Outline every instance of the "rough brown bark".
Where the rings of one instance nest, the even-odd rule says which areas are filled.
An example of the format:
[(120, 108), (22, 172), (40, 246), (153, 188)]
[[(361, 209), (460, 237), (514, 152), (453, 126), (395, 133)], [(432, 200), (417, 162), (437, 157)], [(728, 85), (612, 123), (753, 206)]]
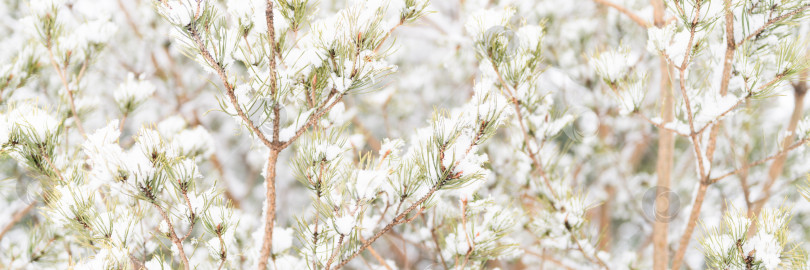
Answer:
[(265, 225), (263, 241), (258, 268), (262, 270), (267, 269), (268, 260), (271, 256), (274, 221), (276, 213), (275, 201), (276, 199), (275, 187), (276, 165), (279, 153), (279, 150), (271, 148), (268, 158), (267, 169), (265, 178), (266, 182), (266, 195), (265, 218)]
[[(269, 153), (265, 178), (266, 190), (265, 213), (265, 229), (258, 266), (259, 270), (267, 269), (267, 263), (271, 256), (274, 224), (276, 213), (276, 195), (275, 191), (276, 167), (279, 153), (284, 147), (280, 146), (279, 136), (280, 122), (280, 109), (276, 95), (277, 90), (276, 81), (276, 49), (273, 12), (273, 1), (267, 0), (266, 3), (265, 15), (267, 24), (268, 44), (270, 48), (268, 55), (268, 59), (270, 83), (270, 92), (275, 101), (273, 105), (273, 128), (272, 141), (269, 146)], [(290, 143), (294, 140), (290, 138)]]

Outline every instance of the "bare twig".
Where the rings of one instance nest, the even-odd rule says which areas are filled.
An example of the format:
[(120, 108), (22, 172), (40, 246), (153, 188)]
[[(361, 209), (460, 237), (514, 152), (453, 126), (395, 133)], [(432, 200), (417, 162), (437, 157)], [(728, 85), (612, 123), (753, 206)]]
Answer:
[(272, 148), (272, 144), (246, 114), (239, 105), (234, 92), (234, 86), (230, 83), (227, 75), (222, 65), (215, 60), (208, 51), (198, 31), (193, 27), (189, 27), (188, 30), (195, 42), (203, 57), (216, 72), (220, 78), (226, 89), (225, 93), (234, 109), (236, 110), (237, 114), (248, 128), (256, 135), (265, 146)]
[(708, 185), (707, 177), (709, 168), (704, 168), (704, 158), (706, 158), (701, 151), (700, 144), (699, 134), (696, 133), (690, 101), (686, 92), (685, 77), (686, 68), (689, 62), (695, 34), (702, 2), (697, 2), (694, 8), (694, 17), (690, 27), (690, 37), (684, 52), (684, 58), (680, 66), (676, 67), (679, 71), (679, 77), (680, 91), (686, 108), (691, 134), (691, 138), (699, 170), (700, 186), (693, 203), (693, 207), (686, 225), (685, 230), (679, 241), (679, 247), (673, 258), (672, 269), (680, 269), (684, 254), (689, 243), (698, 218)]
[[(392, 267), (388, 265), (388, 264), (376, 251), (372, 246), (368, 246), (367, 248), (369, 252), (375, 259), (379, 263), (388, 270), (392, 270)], [(361, 241), (365, 241), (361, 236)]]
[(533, 142), (524, 123), (519, 101), (514, 92), (510, 89), (510, 85), (504, 80), (497, 66), (492, 61), (492, 67), (496, 74), (503, 88), (506, 92), (507, 98), (514, 105), (517, 119), (522, 132), (525, 146), (528, 154), (535, 166), (534, 172), (539, 173), (549, 191), (554, 198), (558, 198), (545, 171), (543, 164), (539, 156), (537, 156), (531, 148), (532, 142)]
[[(763, 196), (757, 201), (753, 203), (753, 209), (749, 209), (749, 217), (753, 217), (758, 216), (767, 201), (771, 195), (771, 188), (782, 173), (787, 157), (787, 152), (791, 150), (794, 145), (787, 145), (794, 140), (795, 132), (799, 121), (803, 114), (804, 100), (807, 89), (794, 88), (794, 106), (787, 130), (788, 134), (784, 139), (782, 145), (785, 145), (785, 148), (777, 154), (774, 158), (768, 173), (768, 180), (764, 185), (762, 189)], [(749, 236), (753, 235), (756, 227), (756, 224), (751, 224), (748, 232)], [(801, 145), (807, 139), (803, 139), (797, 144)], [(806, 74), (802, 74), (803, 78)]]
[(621, 13), (625, 14), (627, 17), (642, 27), (647, 28), (651, 26), (651, 24), (637, 15), (631, 11), (620, 5), (612, 2), (608, 0), (592, 0), (596, 3), (604, 5), (613, 8)]
[(21, 210), (17, 212), (12, 216), (7, 224), (3, 228), (0, 232), (0, 240), (3, 240), (2, 239), (7, 232), (11, 230), (11, 228), (30, 212), (34, 207), (36, 205), (36, 201), (32, 202), (28, 206)]
[[(87, 135), (83, 127), (81, 120), (78, 115), (76, 108), (72, 91), (70, 90), (69, 83), (66, 76), (66, 70), (60, 67), (57, 63), (52, 51), (52, 46), (47, 46), (50, 61), (52, 65), (56, 70), (61, 80), (67, 94), (72, 116), (73, 116), (77, 127), (80, 132), (84, 138), (87, 138)], [(84, 64), (86, 66), (86, 60)]]
[(374, 51), (375, 53), (378, 52), (386, 40), (388, 39), (395, 29), (404, 24), (404, 21), (400, 20), (400, 22), (389, 30), (379, 43), (375, 48)]
[(342, 233), (339, 237), (338, 244), (336, 248), (334, 249), (325, 266), (325, 270), (329, 270), (331, 265), (335, 258), (338, 254), (344, 243), (343, 241), (345, 236)]
[(125, 16), (126, 21), (138, 38), (142, 38), (143, 36), (140, 32), (135, 22), (125, 6), (123, 0), (118, 0), (118, 5), (124, 14)]
[(610, 269), (604, 261), (595, 254), (592, 255), (585, 251), (581, 244), (580, 245), (579, 239), (576, 238), (573, 233), (570, 229), (568, 229), (569, 233), (577, 248), (583, 255), (587, 259), (593, 262), (598, 264), (604, 269)]
[(189, 209), (190, 216), (189, 217), (189, 221), (190, 225), (186, 235), (185, 235), (179, 239), (181, 242), (188, 238), (192, 232), (195, 224), (196, 218), (196, 213), (193, 212), (193, 208), (189, 198), (184, 190), (182, 193), (183, 197), (186, 202)]
[(333, 89), (329, 97), (337, 95), (337, 98), (329, 104), (330, 98), (327, 98), (324, 103), (320, 105), (318, 110), (312, 115), (308, 119), (305, 125), (301, 126), (294, 134), (289, 140), (283, 142), (279, 142), (279, 149), (284, 149), (290, 145), (306, 131), (310, 127), (315, 125), (321, 117), (330, 111), (336, 104), (340, 102), (345, 94), (337, 94), (336, 95), (337, 91)]
[(722, 175), (711, 179), (710, 182), (713, 183), (717, 182), (729, 176), (738, 174), (745, 171), (751, 167), (763, 164), (769, 161), (777, 158), (784, 155), (789, 152), (807, 143), (809, 139), (804, 139), (793, 144), (774, 154), (762, 159), (749, 163), (742, 167), (735, 170)]
[[(683, 133), (673, 128), (667, 127), (666, 124), (671, 122), (673, 119), (666, 120), (666, 119), (661, 122), (663, 123), (658, 123), (649, 118), (645, 115), (639, 112), (637, 112), (638, 115), (647, 122), (652, 125), (659, 129), (661, 129), (669, 133), (672, 133), (688, 138), (692, 135), (684, 133)], [(670, 96), (671, 98), (671, 93)]]
[(40, 149), (43, 160), (45, 161), (48, 166), (52, 168), (57, 175), (61, 181), (65, 182), (65, 179), (61, 172), (55, 165), (52, 161), (50, 157), (45, 151), (44, 149)]
[(444, 268), (444, 269), (448, 269), (448, 267), (445, 259), (443, 255), (442, 256), (441, 248), (439, 242), (438, 237), (436, 233), (436, 228), (434, 227), (435, 228), (431, 228), (431, 236), (435, 246), (436, 252), (437, 253)]
[(399, 224), (404, 220), (406, 220), (407, 215), (418, 207), (433, 195), (438, 189), (442, 181), (440, 181), (430, 189), (426, 195), (425, 195), (396, 217), (387, 225), (366, 241), (353, 253), (345, 259), (340, 262), (334, 269), (339, 269), (346, 265), (350, 261), (354, 258), (358, 256), (362, 251), (366, 249), (374, 242), (383, 235), (392, 229), (395, 225)]
[(168, 235), (173, 244), (174, 244), (178, 250), (178, 255), (180, 258), (183, 265), (183, 270), (189, 270), (189, 263), (188, 259), (185, 254), (182, 242), (178, 237), (174, 230), (173, 225), (166, 212), (156, 203), (152, 202), (152, 203), (159, 212), (167, 224), (168, 230)]
[(548, 261), (563, 268), (567, 270), (574, 270), (575, 268), (565, 265), (560, 261), (550, 256), (542, 254), (539, 254), (533, 251), (524, 248), (523, 250), (528, 254), (535, 256), (543, 260), (544, 261)]
[(462, 227), (464, 231), (465, 239), (468, 246), (468, 249), (464, 257), (464, 261), (458, 269), (464, 269), (468, 262), (471, 255), (475, 247), (475, 241), (470, 239), (469, 233), (467, 230), (467, 217), (466, 219), (467, 211), (467, 200), (461, 200), (461, 207)]

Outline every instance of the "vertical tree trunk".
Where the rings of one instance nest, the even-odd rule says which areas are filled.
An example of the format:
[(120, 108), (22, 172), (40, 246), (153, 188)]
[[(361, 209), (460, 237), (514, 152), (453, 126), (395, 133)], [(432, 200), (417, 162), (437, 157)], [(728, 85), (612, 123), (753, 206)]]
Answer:
[[(664, 194), (670, 187), (671, 174), (673, 162), (674, 136), (672, 132), (663, 129), (659, 129), (658, 151), (656, 167), (658, 189), (656, 194), (655, 209), (663, 209), (668, 212), (669, 206), (669, 193)], [(663, 219), (656, 216), (654, 219), (652, 236), (654, 253), (653, 258), (653, 265), (655, 270), (663, 270), (667, 269), (669, 256), (668, 241), (668, 219)], [(673, 95), (671, 89), (671, 83), (669, 77), (669, 67), (666, 59), (660, 56), (660, 84), (661, 116), (665, 124), (674, 120), (673, 107)], [(665, 11), (663, 0), (652, 0), (654, 12), (654, 23), (656, 27), (662, 27), (665, 23), (664, 15)]]
[(608, 195), (608, 199), (601, 205), (599, 213), (600, 229), (602, 233), (602, 237), (599, 242), (599, 249), (603, 251), (609, 252), (611, 247), (612, 235), (610, 231), (611, 219), (610, 210), (612, 198), (615, 196), (615, 188), (609, 185), (605, 187), (605, 191)]
[(267, 25), (267, 33), (268, 43), (270, 50), (267, 54), (268, 58), (270, 85), (269, 89), (271, 95), (274, 99), (273, 110), (273, 126), (272, 143), (265, 143), (269, 149), (269, 153), (265, 178), (266, 190), (265, 213), (265, 230), (260, 257), (259, 258), (258, 269), (263, 270), (267, 269), (267, 264), (272, 254), (272, 244), (274, 224), (276, 213), (276, 199), (275, 186), (276, 168), (279, 152), (285, 148), (279, 145), (280, 115), (280, 109), (278, 105), (276, 74), (276, 49), (273, 10), (273, 1), (267, 0), (266, 2), (265, 17)]
[(270, 152), (268, 158), (267, 169), (265, 178), (266, 186), (265, 220), (264, 234), (258, 269), (263, 270), (267, 269), (268, 258), (271, 256), (274, 219), (276, 214), (275, 203), (276, 197), (275, 188), (276, 164), (280, 150), (274, 148), (270, 148)]

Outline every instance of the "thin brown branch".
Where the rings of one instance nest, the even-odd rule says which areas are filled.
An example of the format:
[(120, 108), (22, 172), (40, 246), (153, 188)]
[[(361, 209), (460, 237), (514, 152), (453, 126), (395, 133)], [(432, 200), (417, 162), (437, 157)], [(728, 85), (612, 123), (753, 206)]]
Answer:
[(587, 253), (582, 246), (579, 241), (574, 235), (569, 228), (569, 232), (572, 240), (573, 240), (577, 247), (578, 251), (580, 251), (583, 255), (587, 259), (595, 263), (600, 265), (603, 269), (610, 269), (604, 261), (595, 254), (592, 255)]
[[(69, 84), (67, 80), (66, 74), (66, 70), (60, 67), (57, 63), (52, 51), (52, 46), (47, 46), (50, 61), (53, 67), (56, 69), (59, 76), (67, 94), (72, 116), (73, 116), (77, 127), (80, 132), (84, 138), (87, 138), (87, 135), (82, 124), (81, 120), (78, 115), (75, 104), (74, 100), (73, 93), (70, 89)], [(85, 63), (86, 66), (86, 60)]]
[[(368, 246), (367, 248), (369, 252), (375, 259), (379, 263), (388, 270), (392, 270), (392, 267), (388, 265), (388, 264), (378, 253), (372, 246)], [(361, 241), (365, 241), (365, 240), (361, 238)]]
[(159, 212), (167, 224), (168, 230), (168, 235), (173, 244), (174, 244), (178, 250), (178, 255), (180, 258), (183, 265), (183, 270), (189, 270), (190, 267), (188, 259), (185, 254), (182, 242), (178, 237), (174, 230), (173, 225), (166, 212), (156, 203), (152, 202), (152, 203)]
[(464, 257), (464, 260), (459, 269), (464, 269), (468, 262), (471, 255), (474, 250), (475, 246), (475, 241), (470, 239), (469, 233), (467, 230), (467, 217), (466, 219), (467, 211), (467, 200), (461, 200), (461, 209), (462, 227), (464, 231), (465, 239), (468, 246), (468, 249)]
[[(708, 180), (712, 172), (706, 171), (705, 175), (701, 175), (701, 179), (699, 189), (694, 201), (692, 210), (688, 221), (686, 230), (683, 235), (673, 263), (673, 269), (678, 269), (679, 265), (682, 261), (685, 251), (688, 245), (700, 214), (701, 207), (705, 197), (706, 191), (711, 184)], [(727, 44), (726, 52), (724, 62), (723, 76), (721, 82), (720, 95), (725, 96), (728, 91), (728, 86), (730, 78), (735, 47), (734, 43), (733, 20), (732, 6), (730, 0), (725, 0), (725, 16)], [(724, 115), (738, 106), (753, 95), (750, 92), (746, 97), (741, 100), (730, 109), (714, 119), (716, 123), (712, 127), (709, 136), (709, 140), (705, 158), (708, 159), (709, 165), (712, 162), (721, 120)], [(693, 136), (702, 134), (703, 128), (696, 134), (693, 129)], [(692, 142), (697, 146), (697, 141)], [(705, 126), (712, 125), (710, 123)], [(711, 170), (711, 167), (706, 169)]]
[(752, 167), (760, 165), (777, 158), (807, 143), (808, 139), (806, 138), (795, 143), (787, 147), (780, 151), (765, 158), (747, 164), (742, 167), (735, 170), (722, 175), (711, 179), (709, 183), (715, 183), (727, 177), (738, 174), (747, 170)]
[(643, 119), (650, 124), (654, 125), (655, 127), (665, 131), (665, 132), (672, 133), (688, 138), (692, 135), (684, 133), (683, 133), (675, 129), (666, 126), (666, 124), (672, 122), (673, 119), (666, 120), (665, 118), (662, 122), (663, 123), (658, 123), (649, 118), (645, 115), (639, 112), (635, 113), (637, 114)]
[(612, 8), (627, 16), (630, 19), (642, 27), (647, 28), (651, 26), (651, 24), (634, 13), (626, 8), (618, 4), (612, 2), (608, 0), (592, 0), (596, 3), (604, 5)]
[[(733, 111), (752, 97), (752, 94), (748, 94), (743, 98), (739, 100), (731, 107), (714, 118), (713, 120), (702, 127), (696, 130), (695, 129), (695, 134), (700, 134), (708, 128), (708, 127), (712, 126), (716, 126), (718, 125), (714, 124), (718, 122), (728, 114)], [(724, 88), (727, 89), (727, 86)]]
[(774, 24), (791, 17), (797, 15), (807, 9), (810, 8), (810, 4), (806, 4), (797, 9), (777, 17), (769, 20), (759, 28), (755, 31), (744, 38), (737, 44), (738, 47), (747, 41), (758, 36), (769, 27)]
[(682, 236), (680, 240), (678, 249), (673, 260), (673, 267), (670, 269), (679, 269), (683, 259), (686, 250), (688, 246), (698, 218), (701, 210), (702, 203), (709, 185), (704, 182), (700, 182), (699, 188), (692, 206), (693, 207), (688, 220), (686, 229)]
[[(709, 127), (714, 125), (731, 112), (753, 97), (753, 94), (773, 85), (785, 78), (785, 74), (779, 74), (768, 82), (764, 84), (759, 86), (755, 91), (749, 93), (744, 97), (740, 99), (731, 107), (714, 118), (713, 120), (702, 127), (694, 131), (694, 134), (699, 134)], [(728, 81), (729, 75), (728, 78), (724, 77), (724, 79), (721, 83), (721, 94), (725, 88), (725, 93), (727, 93), (728, 87)], [(729, 67), (729, 73), (730, 75), (730, 65)]]
[(694, 8), (694, 17), (690, 27), (690, 37), (684, 52), (684, 58), (681, 64), (678, 68), (679, 72), (679, 79), (680, 91), (686, 108), (691, 134), (691, 139), (699, 170), (700, 186), (693, 203), (692, 210), (684, 232), (680, 239), (678, 249), (673, 258), (672, 269), (679, 269), (693, 232), (697, 222), (708, 185), (707, 178), (709, 174), (709, 168), (704, 168), (704, 158), (706, 158), (701, 151), (699, 135), (701, 135), (696, 133), (691, 106), (686, 90), (685, 73), (690, 59), (695, 33), (702, 3), (698, 1)]
[(190, 225), (188, 230), (186, 234), (182, 237), (180, 239), (181, 243), (182, 242), (189, 237), (193, 230), (195, 223), (196, 217), (196, 213), (193, 212), (193, 208), (190, 201), (189, 197), (188, 197), (186, 192), (182, 192), (183, 197), (189, 209), (190, 216), (189, 217), (189, 221)]
[[(227, 75), (221, 64), (214, 60), (208, 51), (199, 34), (195, 28), (192, 26), (187, 29), (197, 45), (203, 58), (213, 67), (225, 86), (227, 95), (232, 105), (239, 116), (245, 123), (270, 151), (268, 159), (267, 170), (265, 179), (266, 187), (266, 194), (265, 229), (262, 247), (258, 264), (258, 268), (263, 270), (267, 268), (267, 262), (270, 258), (272, 247), (272, 237), (275, 214), (275, 168), (279, 153), (283, 148), (279, 147), (278, 141), (279, 119), (279, 107), (275, 103), (273, 110), (275, 116), (273, 120), (273, 136), (274, 142), (269, 141), (266, 137), (244, 112), (239, 105), (235, 95), (233, 86), (229, 83)], [(274, 36), (272, 2), (268, 0), (265, 13), (267, 18), (269, 40), (271, 48), (275, 47)], [(275, 95), (275, 61), (274, 52), (270, 52), (270, 66), (271, 94)]]
[(444, 268), (444, 269), (448, 269), (448, 267), (445, 259), (443, 255), (442, 256), (441, 248), (439, 242), (438, 237), (436, 233), (436, 228), (434, 227), (435, 228), (431, 228), (431, 233), (432, 241), (434, 242), (436, 253), (438, 254), (441, 263)]
[(699, 135), (695, 129), (692, 111), (688, 96), (686, 92), (684, 78), (685, 77), (683, 69), (680, 72), (680, 80), (681, 92), (687, 112), (687, 116), (690, 129), (691, 133), (690, 137), (691, 137), (695, 155), (698, 162), (699, 173), (699, 177), (703, 178), (706, 173), (706, 168), (704, 168), (704, 163), (703, 161), (704, 157), (700, 148), (699, 142), (700, 144)]
[(325, 270), (329, 270), (332, 263), (337, 256), (344, 243), (343, 241), (345, 236), (346, 235), (341, 234), (339, 237), (338, 244), (336, 248), (334, 249), (325, 266)]
[(388, 39), (395, 29), (404, 24), (404, 21), (400, 20), (400, 22), (389, 30), (386, 34), (382, 39), (379, 44), (375, 47), (374, 51), (375, 53), (379, 51), (379, 50), (387, 39)]
[(363, 244), (353, 253), (345, 259), (340, 262), (334, 269), (339, 269), (346, 265), (350, 261), (354, 258), (358, 256), (362, 251), (366, 249), (374, 242), (402, 221), (406, 219), (407, 215), (418, 207), (433, 195), (438, 189), (441, 183), (441, 180), (429, 190), (427, 194), (414, 203), (408, 208), (395, 218), (381, 230), (379, 231), (368, 240), (363, 242)]
[(535, 166), (535, 170), (533, 172), (539, 173), (549, 191), (554, 198), (558, 197), (556, 194), (546, 173), (541, 160), (534, 152), (531, 148), (532, 141), (524, 123), (519, 101), (516, 97), (515, 93), (511, 90), (509, 85), (503, 78), (497, 66), (492, 61), (492, 67), (496, 74), (501, 84), (507, 95), (506, 98), (514, 105), (517, 119), (522, 132), (525, 146), (530, 158), (533, 162)]
[(127, 10), (127, 9), (124, 4), (123, 0), (118, 0), (118, 5), (124, 14), (126, 20), (128, 24), (139, 39), (143, 38), (143, 36), (140, 32), (135, 22), (132, 17)]
[(695, 14), (690, 26), (687, 27), (690, 29), (690, 37), (684, 52), (683, 62), (677, 68), (683, 73), (687, 66), (689, 62), (691, 54), (698, 22), (700, 15), (700, 10), (703, 2), (697, 2), (694, 9)]
[(49, 167), (51, 167), (57, 175), (61, 181), (65, 182), (65, 179), (61, 172), (55, 165), (52, 161), (50, 157), (45, 151), (44, 149), (40, 149), (43, 159)]
[[(221, 179), (225, 182), (225, 172), (222, 164), (218, 157), (216, 152), (211, 154), (209, 159), (214, 168), (218, 173)], [(224, 184), (225, 189), (224, 194), (228, 200), (230, 200), (234, 207), (235, 208), (241, 208), (241, 203), (239, 199), (234, 195), (230, 188), (228, 184)]]
[(129, 114), (125, 113), (122, 116), (120, 121), (119, 122), (119, 134), (122, 133), (123, 133), (123, 131), (128, 115)]
[[(315, 125), (321, 117), (331, 110), (334, 106), (342, 100), (344, 94), (338, 94), (336, 99), (331, 103), (327, 106), (324, 106), (329, 102), (330, 98), (325, 101), (313, 115), (310, 115), (305, 125), (299, 128), (291, 138), (287, 141), (283, 142), (278, 146), (280, 149), (284, 149), (290, 145), (299, 137), (310, 127)], [(334, 88), (330, 96), (334, 95), (335, 91)]]
[(31, 203), (28, 206), (21, 210), (17, 212), (12, 216), (7, 224), (3, 228), (0, 232), (0, 240), (2, 240), (5, 234), (13, 228), (13, 226), (19, 222), (24, 217), (33, 209), (37, 202), (35, 201)]
[(248, 128), (256, 135), (265, 146), (272, 148), (273, 145), (245, 113), (242, 109), (238, 102), (234, 92), (234, 86), (230, 83), (227, 75), (222, 65), (215, 60), (214, 59), (209, 52), (201, 38), (198, 31), (192, 26), (187, 29), (194, 40), (203, 57), (216, 72), (220, 78), (226, 89), (225, 93), (234, 109), (236, 110), (237, 114)]
[[(793, 141), (798, 123), (803, 115), (804, 100), (806, 92), (800, 91), (797, 87), (794, 91), (794, 108), (789, 122), (787, 131), (789, 135), (784, 138), (782, 145), (786, 145), (786, 148), (779, 152), (775, 157), (768, 172), (768, 180), (762, 188), (762, 198), (753, 204), (753, 211), (750, 212), (750, 217), (758, 216), (767, 201), (771, 195), (771, 188), (782, 173), (785, 164), (787, 160), (788, 147), (794, 146), (792, 145), (788, 146), (789, 142)], [(749, 230), (749, 236), (753, 235), (756, 225), (752, 224)], [(798, 143), (802, 144), (803, 140)]]
[(723, 69), (721, 83), (720, 94), (724, 96), (727, 94), (731, 73), (731, 69), (733, 62), (734, 57), (734, 53), (736, 49), (736, 45), (734, 42), (735, 37), (734, 34), (734, 16), (732, 10), (732, 5), (730, 0), (724, 0), (725, 8), (725, 16), (724, 14), (725, 21), (726, 43), (727, 43), (725, 56), (723, 65)]
[(542, 254), (539, 254), (533, 251), (527, 249), (523, 249), (525, 253), (535, 256), (543, 260), (544, 261), (548, 261), (563, 268), (567, 270), (575, 270), (575, 268), (565, 265), (560, 261), (550, 256)]

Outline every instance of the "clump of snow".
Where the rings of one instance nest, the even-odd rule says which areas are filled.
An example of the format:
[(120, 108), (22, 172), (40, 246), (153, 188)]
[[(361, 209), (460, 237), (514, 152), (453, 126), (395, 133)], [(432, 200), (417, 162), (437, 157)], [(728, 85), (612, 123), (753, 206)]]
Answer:
[(621, 48), (617, 50), (609, 50), (601, 53), (591, 59), (591, 66), (597, 73), (600, 76), (605, 80), (609, 82), (618, 82), (626, 76), (632, 64), (630, 61), (630, 54), (628, 49), (624, 48)]
[(669, 24), (662, 28), (656, 27), (652, 27), (648, 28), (648, 35), (647, 50), (652, 52), (657, 53), (661, 51), (666, 51), (671, 42), (674, 35), (674, 24)]
[(386, 179), (387, 172), (379, 170), (359, 170), (357, 173), (357, 179), (355, 183), (355, 191), (357, 195), (361, 198), (365, 199), (369, 199), (373, 197)]
[(284, 228), (276, 225), (273, 229), (273, 254), (279, 254), (285, 251), (291, 247), (293, 242), (293, 230), (290, 228)]
[(122, 110), (131, 110), (145, 101), (154, 94), (156, 88), (153, 84), (146, 80), (143, 80), (143, 77), (136, 79), (134, 74), (129, 73), (125, 82), (120, 85), (113, 93), (115, 100), (119, 105)]
[(355, 217), (350, 215), (344, 215), (346, 216), (338, 217), (334, 218), (334, 227), (336, 231), (337, 232), (342, 235), (346, 235), (350, 234), (353, 229), (354, 229), (356, 221)]
[(764, 231), (760, 231), (751, 239), (743, 245), (743, 254), (749, 254), (753, 253), (757, 260), (761, 261), (763, 265), (766, 269), (777, 269), (781, 261), (780, 257), (782, 252), (782, 247), (772, 235)]

